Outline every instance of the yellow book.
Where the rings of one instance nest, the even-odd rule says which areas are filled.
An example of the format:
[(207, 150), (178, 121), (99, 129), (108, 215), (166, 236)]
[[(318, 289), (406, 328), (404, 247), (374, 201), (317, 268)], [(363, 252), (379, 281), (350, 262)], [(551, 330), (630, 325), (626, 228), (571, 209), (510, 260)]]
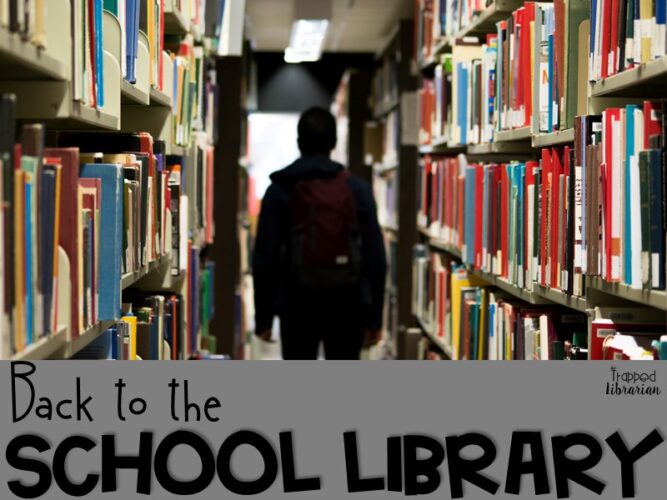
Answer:
[(462, 288), (474, 286), (483, 286), (485, 283), (474, 275), (470, 275), (464, 271), (452, 272), (451, 285), (451, 307), (452, 329), (452, 341), (453, 359), (458, 359), (458, 355), (459, 351), (461, 334), (461, 292)]
[(129, 360), (136, 361), (137, 359), (137, 316), (126, 316), (121, 317), (121, 320), (129, 325), (130, 334), (129, 345)]
[(20, 170), (14, 170), (14, 202), (15, 206), (14, 215), (14, 240), (15, 262), (15, 303), (13, 327), (14, 343), (15, 351), (20, 352), (24, 350), (26, 346), (25, 329), (25, 307), (24, 246), (24, 233), (25, 229), (24, 222), (25, 209), (23, 204), (24, 196), (24, 172)]
[[(652, 32), (653, 16), (653, 4), (652, 0), (640, 0), (640, 41), (641, 47), (640, 51), (641, 57), (641, 63), (648, 63), (651, 59)], [(635, 32), (635, 38), (637, 35)]]

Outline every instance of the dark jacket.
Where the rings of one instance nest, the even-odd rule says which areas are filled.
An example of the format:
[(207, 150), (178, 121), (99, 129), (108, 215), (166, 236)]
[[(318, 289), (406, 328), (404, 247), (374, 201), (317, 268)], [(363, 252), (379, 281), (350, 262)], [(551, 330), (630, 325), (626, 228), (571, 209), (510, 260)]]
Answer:
[[(291, 304), (298, 305), (300, 297), (288, 297), (288, 287), (284, 285), (287, 279), (284, 258), (290, 228), (289, 199), (289, 186), (301, 178), (316, 175), (332, 175), (345, 167), (324, 156), (305, 156), (286, 168), (275, 173), (271, 177), (272, 182), (263, 199), (253, 258), (253, 266), (256, 324), (256, 331), (261, 332), (272, 327), (273, 317)], [(363, 284), (357, 300), (368, 305), (367, 328), (379, 328), (382, 324), (382, 320), (386, 274), (386, 258), (383, 237), (378, 223), (376, 206), (370, 186), (363, 180), (354, 176), (349, 176), (348, 184), (356, 198), (359, 224), (362, 237), (362, 256)]]

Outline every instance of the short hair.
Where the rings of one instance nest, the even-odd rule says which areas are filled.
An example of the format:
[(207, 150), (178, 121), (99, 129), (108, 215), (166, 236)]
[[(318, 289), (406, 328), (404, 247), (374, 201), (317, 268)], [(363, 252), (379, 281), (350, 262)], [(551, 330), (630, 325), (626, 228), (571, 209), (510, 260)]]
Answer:
[(336, 147), (337, 139), (337, 127), (335, 118), (330, 112), (323, 108), (317, 107), (313, 107), (304, 112), (301, 116), (298, 125), (298, 142), (299, 148), (302, 154), (310, 155), (315, 154), (328, 154)]

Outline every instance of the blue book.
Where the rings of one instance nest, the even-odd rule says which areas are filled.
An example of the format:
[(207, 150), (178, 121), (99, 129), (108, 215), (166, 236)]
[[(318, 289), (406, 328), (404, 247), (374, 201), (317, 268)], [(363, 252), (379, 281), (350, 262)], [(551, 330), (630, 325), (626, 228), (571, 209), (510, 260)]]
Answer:
[(29, 345), (34, 342), (34, 300), (33, 277), (33, 232), (32, 206), (34, 202), (33, 199), (33, 190), (34, 184), (31, 182), (25, 182), (25, 244), (24, 263), (26, 272), (25, 277), (26, 285), (25, 289), (26, 299), (26, 344)]
[(104, 48), (103, 25), (103, 0), (94, 0), (94, 12), (95, 46), (96, 71), (97, 89), (97, 101), (98, 107), (103, 107), (105, 99), (104, 90)]
[(458, 64), (458, 87), (457, 91), (458, 95), (457, 97), (458, 101), (458, 123), (461, 131), (460, 144), (467, 144), (468, 118), (468, 102), (467, 98), (468, 84), (468, 70), (465, 66), (465, 64)]
[(126, 72), (125, 79), (131, 83), (136, 83), (136, 63), (138, 51), (138, 38), (140, 14), (140, 0), (125, 0), (126, 4)]
[(121, 263), (123, 247), (123, 223), (124, 189), (123, 170), (122, 166), (115, 164), (86, 164), (81, 167), (80, 178), (101, 178), (102, 190), (100, 234), (99, 283), (99, 319), (103, 321), (119, 320), (121, 311)]
[[(624, 174), (624, 183), (625, 187), (623, 195), (624, 197), (624, 215), (625, 221), (623, 249), (624, 257), (623, 264), (624, 274), (624, 282), (629, 285), (632, 284), (632, 245), (631, 226), (632, 222), (631, 211), (631, 157), (636, 154), (634, 141), (635, 131), (635, 122), (634, 115), (639, 106), (636, 105), (626, 105), (626, 135), (625, 140), (626, 150)], [(641, 256), (636, 256), (636, 258), (641, 258)]]

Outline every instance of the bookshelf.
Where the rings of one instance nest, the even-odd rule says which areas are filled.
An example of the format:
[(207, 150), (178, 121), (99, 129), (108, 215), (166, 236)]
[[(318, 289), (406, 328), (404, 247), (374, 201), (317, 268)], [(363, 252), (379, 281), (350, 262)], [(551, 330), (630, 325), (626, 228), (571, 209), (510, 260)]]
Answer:
[(375, 120), (367, 124), (366, 129), (369, 139), (365, 148), (376, 167), (368, 169), (373, 176), (372, 183), (378, 208), (379, 221), (385, 237), (388, 265), (387, 290), (385, 313), (385, 348), (390, 356), (405, 359), (407, 346), (406, 331), (414, 325), (414, 319), (411, 313), (411, 249), (416, 239), (416, 223), (411, 209), (416, 203), (415, 185), (417, 162), (417, 139), (413, 133), (417, 125), (415, 113), (417, 80), (410, 56), (414, 46), (412, 21), (406, 20), (398, 24), (386, 46), (377, 55), (377, 68), (372, 80), (373, 110), (365, 120)]
[[(667, 295), (664, 289), (665, 232), (647, 233), (647, 217), (667, 217), (660, 205), (660, 188), (650, 188), (641, 206), (651, 206), (651, 212), (620, 212), (620, 264), (607, 264), (612, 258), (599, 246), (586, 250), (606, 260), (584, 262), (578, 246), (610, 235), (611, 219), (597, 219), (586, 199), (591, 198), (597, 177), (583, 178), (583, 172), (593, 169), (598, 163), (574, 163), (594, 160), (596, 154), (606, 154), (609, 169), (622, 154), (636, 155), (634, 161), (646, 161), (646, 167), (632, 166), (620, 172), (624, 185), (605, 184), (607, 200), (630, 185), (633, 170), (647, 172), (638, 186), (665, 183), (657, 173), (661, 161), (664, 166), (667, 86), (667, 56), (659, 53), (660, 45), (642, 53), (642, 62), (627, 70), (609, 69), (611, 76), (595, 79), (588, 72), (597, 70), (589, 53), (589, 2), (571, 2), (563, 30), (553, 34), (571, 45), (562, 54), (551, 53), (551, 57), (562, 57), (563, 94), (546, 119), (545, 93), (536, 70), (531, 76), (515, 71), (540, 55), (539, 35), (530, 33), (528, 58), (513, 54), (520, 64), (500, 67), (500, 47), (492, 39), (507, 19), (508, 31), (528, 13), (528, 7), (516, 17), (524, 2), (493, 3), (458, 28), (433, 26), (426, 8), (440, 9), (439, 1), (418, 3), (421, 16), (415, 22), (422, 44), (415, 52), (417, 66), (422, 68), (423, 90), (420, 96), (420, 138), (431, 138), (419, 148), (421, 159), (418, 220), (421, 245), (415, 246), (415, 282), (426, 283), (429, 288), (417, 296), (432, 303), (419, 306), (415, 311), (432, 311), (436, 297), (433, 282), (421, 275), (426, 257), (428, 273), (437, 273), (436, 260), (427, 260), (440, 254), (446, 263), (457, 262), (477, 286), (499, 291), (531, 307), (544, 307), (579, 317), (588, 316), (589, 348), (595, 322), (616, 318), (622, 333), (624, 321), (642, 322), (643, 317), (655, 320), (667, 307)], [(558, 267), (546, 267), (546, 280), (534, 266), (544, 265), (545, 254), (533, 254), (533, 242), (545, 235), (538, 213), (544, 218), (544, 207), (535, 208), (537, 182), (544, 183), (544, 177), (528, 180), (528, 172), (543, 174), (546, 166), (559, 177), (561, 199), (549, 198), (548, 213), (559, 224), (557, 228), (547, 221), (548, 238), (534, 245), (549, 245), (546, 254)], [(467, 109), (466, 122), (449, 121), (467, 92), (468, 102), (484, 91), (478, 80), (460, 80), (455, 64), (474, 75), (495, 67), (493, 111), (483, 116), (475, 106)], [(509, 189), (521, 189), (521, 202), (514, 193), (518, 213), (511, 207), (489, 193), (507, 186), (492, 179), (497, 166), (509, 176), (519, 171), (526, 175), (518, 184), (509, 177)], [(523, 87), (526, 109), (525, 126), (518, 106), (505, 115), (497, 107), (503, 98), (508, 110), (522, 94), (509, 95), (518, 88), (504, 87), (503, 75), (530, 84)], [(631, 111), (636, 120), (644, 120), (643, 143), (635, 136), (634, 152), (625, 153), (626, 128)], [(479, 245), (500, 245), (501, 231), (510, 231), (510, 247), (502, 249), (506, 265), (494, 247), (489, 247), (488, 254), (479, 254)], [(548, 4), (535, 4), (535, 26), (554, 12)], [(597, 199), (603, 213), (610, 214), (620, 202)], [(462, 150), (447, 147), (449, 138), (466, 137)], [(645, 260), (642, 269), (629, 266), (639, 248)], [(626, 211), (637, 203), (631, 194), (621, 199)], [(479, 141), (485, 126), (492, 126), (491, 141)], [(623, 149), (603, 151), (604, 143), (613, 145), (623, 138)], [(428, 319), (416, 318), (427, 336), (431, 336)], [(667, 324), (664, 318), (651, 326), (656, 336)], [(621, 123), (620, 136), (611, 138), (611, 123)], [(456, 78), (469, 86), (457, 93)], [(471, 34), (479, 38), (479, 51), (472, 51), (475, 41)], [(504, 220), (516, 225), (493, 228)], [(603, 124), (593, 115), (602, 115), (602, 120), (620, 120)], [(559, 191), (549, 184), (549, 196)], [(651, 251), (647, 251), (646, 238), (651, 239)], [(514, 42), (521, 48), (526, 39)], [(637, 233), (644, 239), (638, 247)], [(469, 195), (475, 202), (466, 205)]]
[(420, 318), (417, 318), (418, 325), (422, 330), (430, 341), (448, 357), (446, 358), (452, 359), (453, 354), (452, 347), (448, 344), (441, 338), (434, 334), (430, 325)]
[[(110, 246), (101, 236), (111, 234), (100, 194), (105, 189), (103, 180), (96, 188), (97, 215), (91, 216), (100, 231), (99, 254), (84, 278), (92, 281), (92, 293), (108, 300), (112, 293), (118, 293), (119, 303), (131, 303), (135, 294), (182, 297), (182, 308), (177, 321), (188, 337), (189, 347), (182, 347), (184, 357), (217, 345), (209, 336), (208, 318), (212, 309), (209, 278), (211, 268), (202, 253), (214, 239), (210, 223), (214, 200), (205, 189), (208, 172), (213, 172), (212, 153), (217, 138), (213, 130), (204, 128), (205, 123), (218, 126), (206, 113), (221, 112), (213, 107), (217, 100), (204, 103), (217, 89), (207, 79), (216, 56), (205, 47), (217, 45), (204, 37), (202, 13), (203, 0), (161, 1), (154, 6), (158, 22), (160, 5), (164, 7), (164, 33), (169, 35), (169, 47), (162, 51), (149, 48), (160, 35), (137, 31), (135, 67), (136, 79), (132, 84), (125, 77), (124, 42), (127, 28), (112, 11), (99, 11), (99, 30), (104, 36), (82, 40), (100, 49), (95, 54), (104, 70), (91, 77), (104, 92), (104, 102), (98, 93), (100, 106), (76, 95), (77, 68), (71, 33), (72, 3), (68, 0), (49, 0), (45, 14), (44, 33), (28, 33), (26, 37), (0, 26), (0, 94), (14, 97), (14, 101), (3, 101), (3, 105), (13, 106), (6, 117), (15, 116), (16, 123), (3, 123), (3, 130), (17, 129), (16, 144), (23, 141), (22, 160), (32, 158), (26, 147), (40, 151), (45, 144), (52, 151), (61, 151), (63, 144), (83, 130), (103, 134), (113, 143), (116, 132), (119, 139), (144, 131), (151, 135), (151, 148), (145, 168), (153, 162), (160, 171), (150, 174), (148, 191), (135, 191), (137, 205), (146, 203), (149, 222), (140, 223), (146, 228), (146, 245), (139, 260), (146, 263), (120, 276), (116, 285), (102, 274), (103, 246)], [(57, 328), (49, 322), (43, 308), (27, 309), (27, 317), (36, 324), (34, 331), (26, 333), (24, 325), (14, 327), (15, 317), (2, 314), (0, 326), (0, 357), (14, 360), (69, 359), (98, 341), (111, 328), (119, 324), (117, 320), (98, 320), (104, 315), (95, 298), (92, 315), (85, 322), (89, 327), (73, 326), (71, 321), (75, 294), (70, 272), (76, 264), (64, 248), (64, 231), (61, 227), (53, 249), (58, 265), (57, 288), (51, 292)], [(189, 115), (184, 110), (182, 87), (173, 85), (174, 64), (189, 68), (191, 63), (202, 67), (193, 80), (202, 99), (188, 106)], [(25, 335), (26, 346), (16, 352), (8, 347), (15, 335)], [(40, 257), (19, 265), (36, 269), (50, 259)], [(40, 134), (42, 145), (25, 142), (28, 132)], [(182, 167), (183, 176), (174, 181), (171, 169), (176, 162)], [(28, 16), (35, 15), (35, 10), (46, 1), (26, 6)], [(35, 300), (42, 299), (42, 278), (38, 277)], [(140, 216), (126, 205), (119, 213)], [(86, 240), (80, 245), (91, 245), (92, 233), (84, 233)], [(150, 317), (156, 320), (164, 312), (153, 309)], [(90, 152), (88, 144), (69, 144)], [(167, 191), (177, 196), (167, 206)], [(81, 189), (83, 170), (75, 175)], [(41, 239), (43, 228), (37, 225), (36, 233)], [(92, 301), (80, 293), (79, 306), (85, 300)], [(91, 258), (80, 249), (81, 260)], [(60, 225), (67, 227), (75, 222), (68, 220)], [(109, 153), (100, 146), (99, 153)], [(175, 237), (182, 239), (176, 247)], [(188, 50), (180, 51), (184, 43)]]

